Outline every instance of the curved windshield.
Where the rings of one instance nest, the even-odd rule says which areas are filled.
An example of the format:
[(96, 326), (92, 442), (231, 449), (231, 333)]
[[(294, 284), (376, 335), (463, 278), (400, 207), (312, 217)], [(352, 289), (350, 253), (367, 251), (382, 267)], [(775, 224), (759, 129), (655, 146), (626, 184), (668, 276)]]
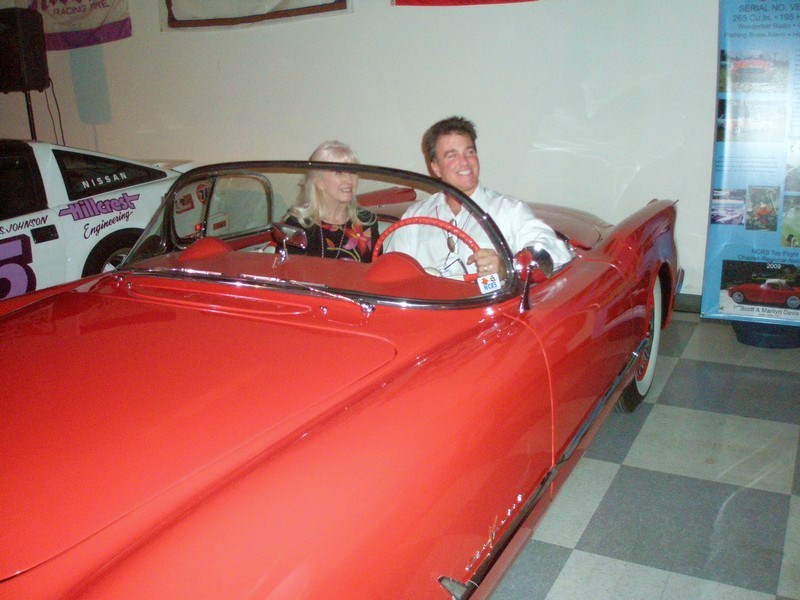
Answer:
[[(390, 169), (345, 163), (256, 162), (206, 166), (195, 169), (178, 178), (168, 194), (161, 210), (153, 219), (119, 270), (145, 271), (161, 276), (213, 278), (223, 283), (276, 287), (304, 294), (322, 293), (363, 302), (426, 305), (486, 303), (510, 292), (517, 283), (509, 250), (491, 218), (466, 196), (448, 185), (425, 176)], [(480, 247), (496, 251), (500, 258), (500, 273), (481, 277), (470, 258)], [(408, 208), (424, 202), (432, 205), (447, 202), (456, 209), (441, 215), (434, 205), (433, 218), (403, 219)]]

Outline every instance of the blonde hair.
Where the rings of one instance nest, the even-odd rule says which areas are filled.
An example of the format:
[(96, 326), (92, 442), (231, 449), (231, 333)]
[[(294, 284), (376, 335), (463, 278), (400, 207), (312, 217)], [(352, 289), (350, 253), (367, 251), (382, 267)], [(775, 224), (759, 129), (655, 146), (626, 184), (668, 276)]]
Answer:
[[(294, 216), (304, 228), (320, 224), (322, 220), (322, 204), (319, 196), (320, 192), (315, 184), (325, 171), (313, 170), (308, 172), (301, 186), (301, 190), (297, 204), (288, 210), (288, 214)], [(353, 150), (348, 145), (335, 140), (321, 143), (309, 157), (309, 161), (322, 162), (337, 162), (359, 164), (359, 159)], [(359, 221), (363, 225), (368, 223), (361, 222), (357, 203), (355, 200), (348, 205), (348, 219), (354, 223)]]

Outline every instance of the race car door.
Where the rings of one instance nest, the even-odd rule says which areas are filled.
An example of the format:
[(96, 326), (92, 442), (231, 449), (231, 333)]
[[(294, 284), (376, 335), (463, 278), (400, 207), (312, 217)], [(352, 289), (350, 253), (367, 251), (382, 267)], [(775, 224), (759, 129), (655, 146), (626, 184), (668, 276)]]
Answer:
[(0, 299), (8, 298), (63, 282), (64, 278), (66, 244), (54, 210), (48, 208), (45, 192), (35, 158), (27, 145), (18, 148), (3, 146), (0, 150)]

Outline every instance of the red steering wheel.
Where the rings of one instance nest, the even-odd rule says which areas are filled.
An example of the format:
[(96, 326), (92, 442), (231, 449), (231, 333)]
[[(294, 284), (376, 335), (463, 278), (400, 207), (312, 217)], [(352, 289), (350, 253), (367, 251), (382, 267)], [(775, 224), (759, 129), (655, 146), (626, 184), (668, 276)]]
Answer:
[(374, 261), (378, 256), (385, 240), (389, 235), (399, 228), (414, 224), (429, 225), (442, 229), (454, 235), (465, 243), (473, 252), (477, 252), (480, 248), (477, 242), (463, 230), (449, 222), (433, 217), (418, 216), (402, 219), (394, 223), (383, 232), (376, 241), (373, 249), (372, 260)]

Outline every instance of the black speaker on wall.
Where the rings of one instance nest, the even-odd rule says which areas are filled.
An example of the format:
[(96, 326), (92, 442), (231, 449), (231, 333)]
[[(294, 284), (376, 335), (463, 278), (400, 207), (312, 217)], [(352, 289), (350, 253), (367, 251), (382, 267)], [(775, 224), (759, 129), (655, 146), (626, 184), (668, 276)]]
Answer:
[(49, 87), (49, 78), (42, 17), (36, 10), (16, 8), (0, 9), (0, 93), (20, 91), (27, 92), (35, 90), (41, 91)]

